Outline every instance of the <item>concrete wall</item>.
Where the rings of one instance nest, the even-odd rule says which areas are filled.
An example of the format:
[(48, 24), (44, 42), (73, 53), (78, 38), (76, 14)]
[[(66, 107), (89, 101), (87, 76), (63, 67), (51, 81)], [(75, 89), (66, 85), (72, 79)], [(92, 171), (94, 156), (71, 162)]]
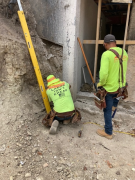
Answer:
[(76, 99), (77, 87), (77, 83), (78, 75), (77, 77), (78, 67), (78, 53), (77, 38), (79, 35), (79, 30), (80, 12), (80, 4), (81, 0), (68, 0), (66, 1), (70, 6), (67, 7), (64, 14), (63, 29), (63, 79), (70, 83), (72, 88), (71, 90), (74, 100)]
[(42, 1), (36, 0), (29, 0), (37, 22), (37, 31), (40, 37), (56, 43), (64, 45), (63, 46), (63, 80), (64, 80), (71, 84), (72, 89), (71, 89), (73, 97), (75, 100), (77, 89), (77, 71), (78, 65), (77, 67), (78, 62), (77, 43), (77, 38), (79, 34), (79, 30), (80, 10), (80, 4), (81, 0), (65, 0), (67, 1), (59, 0), (40, 0)]
[[(128, 85), (129, 99), (128, 97), (127, 101), (135, 102), (135, 82), (134, 84), (135, 80), (135, 45), (129, 45), (128, 48), (128, 52), (129, 58), (128, 62), (127, 75), (127, 80), (129, 87)], [(135, 2), (133, 2), (131, 14), (130, 19), (129, 29), (128, 36), (128, 40), (135, 40)]]
[(37, 31), (39, 36), (54, 43), (62, 45), (63, 43), (63, 35), (62, 37), (63, 29), (63, 25), (64, 17), (63, 15), (66, 7), (68, 7), (68, 3), (63, 1), (64, 0), (33, 0), (29, 0), (30, 3), (36, 19), (37, 25)]

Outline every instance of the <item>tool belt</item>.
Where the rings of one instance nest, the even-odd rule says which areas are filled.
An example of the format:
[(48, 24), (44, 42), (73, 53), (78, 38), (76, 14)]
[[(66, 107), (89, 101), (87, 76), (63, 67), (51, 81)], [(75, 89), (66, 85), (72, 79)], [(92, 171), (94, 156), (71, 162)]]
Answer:
[(116, 98), (122, 97), (120, 98), (123, 99), (123, 100), (127, 98), (128, 98), (128, 94), (127, 85), (125, 87), (119, 88), (117, 97)]
[(98, 108), (102, 110), (102, 109), (106, 108), (106, 104), (105, 97), (107, 93), (107, 91), (102, 87), (100, 88), (99, 88), (95, 95), (97, 98), (94, 98), (95, 104)]
[(62, 113), (57, 113), (56, 111), (52, 110), (51, 110), (49, 114), (48, 113), (42, 121), (42, 122), (46, 127), (50, 127), (51, 126), (53, 121), (55, 118), (55, 116), (62, 118), (67, 118), (71, 117), (72, 118), (71, 122), (74, 123), (75, 123), (81, 120), (81, 116), (80, 112), (76, 109), (73, 111)]
[(127, 84), (126, 86), (118, 89), (117, 91), (113, 92), (107, 92), (103, 87), (99, 89), (98, 90), (95, 95), (97, 98), (94, 99), (95, 103), (95, 104), (98, 108), (102, 110), (102, 109), (106, 108), (106, 104), (105, 97), (107, 94), (116, 94), (118, 95), (114, 98), (119, 98), (120, 96), (122, 100), (123, 98), (123, 100), (127, 98), (128, 97)]
[(75, 110), (72, 111), (63, 113), (59, 113), (57, 112), (55, 116), (57, 116), (61, 118), (63, 118), (67, 117), (65, 118), (72, 117), (75, 112)]

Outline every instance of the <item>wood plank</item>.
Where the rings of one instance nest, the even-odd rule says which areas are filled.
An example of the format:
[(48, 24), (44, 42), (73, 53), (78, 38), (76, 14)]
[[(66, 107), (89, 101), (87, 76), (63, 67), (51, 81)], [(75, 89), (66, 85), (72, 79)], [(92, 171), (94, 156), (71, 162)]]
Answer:
[(96, 41), (95, 54), (94, 69), (94, 80), (96, 83), (96, 78), (97, 64), (98, 53), (98, 49), (99, 43), (98, 45), (99, 35), (100, 24), (101, 10), (101, 6), (102, 0), (98, 0), (98, 7), (97, 22), (96, 37)]
[[(83, 40), (83, 44), (96, 44), (96, 40)], [(127, 45), (135, 45), (135, 40), (126, 40), (125, 43)], [(116, 44), (121, 45), (125, 42), (122, 40), (118, 40), (117, 39)], [(104, 40), (98, 40), (98, 44), (103, 44)]]
[(127, 37), (127, 33), (129, 21), (129, 18), (131, 5), (129, 2), (128, 7), (127, 14), (126, 25), (124, 38), (123, 49), (125, 49), (125, 45)]

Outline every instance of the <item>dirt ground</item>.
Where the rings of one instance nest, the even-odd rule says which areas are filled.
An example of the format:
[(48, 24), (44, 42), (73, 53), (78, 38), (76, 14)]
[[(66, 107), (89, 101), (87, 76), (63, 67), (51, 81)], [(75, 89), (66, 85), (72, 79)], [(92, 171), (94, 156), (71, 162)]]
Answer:
[[(135, 138), (128, 135), (114, 132), (114, 138), (111, 140), (106, 139), (97, 135), (96, 131), (99, 127), (94, 124), (85, 123), (90, 121), (95, 122), (103, 121), (100, 115), (96, 114), (95, 115), (82, 110), (82, 121), (78, 124), (72, 124), (66, 125), (60, 124), (57, 135), (49, 135), (49, 130), (42, 125), (41, 121), (44, 116), (44, 111), (37, 114), (29, 114), (29, 116), (24, 119), (22, 115), (22, 120), (16, 120), (12, 123), (5, 120), (4, 128), (0, 127), (1, 130), (0, 135), (0, 179), (3, 180), (117, 180), (135, 180)], [(80, 139), (78, 136), (78, 131), (82, 129), (82, 135)]]

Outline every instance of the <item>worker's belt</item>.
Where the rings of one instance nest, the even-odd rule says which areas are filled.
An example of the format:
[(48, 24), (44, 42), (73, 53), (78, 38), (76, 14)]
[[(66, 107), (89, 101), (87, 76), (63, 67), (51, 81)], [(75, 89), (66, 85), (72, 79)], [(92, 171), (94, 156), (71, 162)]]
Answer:
[[(72, 117), (74, 115), (75, 111), (74, 109), (73, 111), (61, 113), (56, 112), (55, 116), (62, 118)], [(54, 110), (53, 109), (53, 111), (54, 111)]]
[(117, 91), (113, 92), (106, 92), (109, 94), (115, 94), (119, 93), (119, 88)]
[(116, 98), (121, 97), (123, 98), (121, 99), (126, 99), (128, 96), (127, 86), (129, 85), (125, 84), (127, 85), (123, 87), (118, 89), (117, 91), (113, 92), (106, 92), (109, 94), (117, 94)]
[(48, 113), (42, 121), (42, 122), (46, 127), (50, 127), (51, 126), (53, 121), (55, 117), (60, 117), (61, 119), (64, 118), (64, 119), (67, 118), (71, 119), (69, 118), (73, 119), (70, 121), (73, 123), (75, 123), (81, 120), (81, 116), (80, 112), (76, 109), (73, 111), (62, 113), (58, 113), (53, 110), (51, 110), (49, 114)]
[(114, 98), (122, 97), (122, 99), (126, 99), (128, 97), (127, 84), (126, 86), (118, 89), (117, 91), (113, 92), (107, 92), (103, 87), (99, 88), (95, 95), (97, 98), (94, 99), (95, 103), (95, 104), (98, 108), (102, 110), (102, 109), (106, 108), (106, 103), (105, 98), (107, 94), (116, 94), (116, 97)]

